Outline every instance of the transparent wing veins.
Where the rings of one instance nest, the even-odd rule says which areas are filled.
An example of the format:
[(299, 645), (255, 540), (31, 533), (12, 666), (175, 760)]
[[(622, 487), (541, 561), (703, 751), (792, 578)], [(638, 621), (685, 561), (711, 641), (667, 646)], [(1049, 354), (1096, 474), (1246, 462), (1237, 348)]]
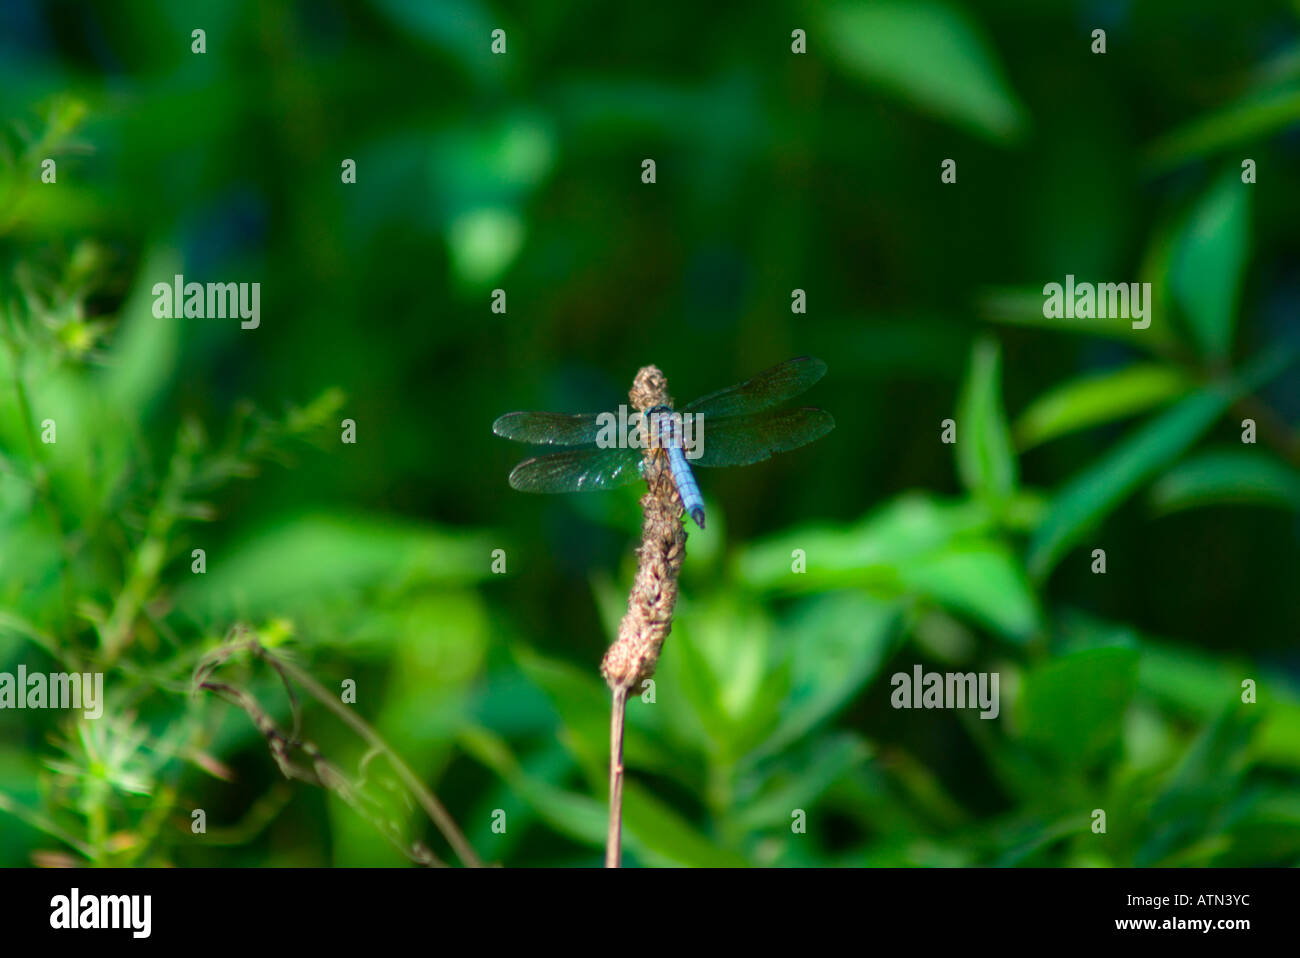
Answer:
[(682, 412), (692, 412), (720, 418), (762, 411), (803, 393), (823, 377), (827, 368), (824, 362), (814, 357), (805, 356), (789, 360), (761, 372), (743, 382), (704, 396), (683, 407)]
[(608, 489), (626, 485), (639, 479), (642, 473), (642, 458), (640, 450), (631, 448), (618, 449), (585, 448), (567, 450), (521, 461), (510, 473), (509, 484), (516, 490), (541, 493), (561, 493)]
[(493, 423), (493, 431), (496, 435), (512, 440), (541, 445), (579, 446), (596, 442), (601, 428), (599, 417), (603, 414), (569, 414), (545, 412), (511, 412), (501, 416)]
[(702, 441), (702, 454), (697, 458), (688, 458), (689, 464), (707, 467), (742, 466), (765, 460), (775, 454), (792, 450), (812, 442), (831, 431), (836, 423), (830, 413), (818, 408), (804, 407), (764, 413), (754, 416), (739, 416), (722, 419), (703, 419), (700, 437)]

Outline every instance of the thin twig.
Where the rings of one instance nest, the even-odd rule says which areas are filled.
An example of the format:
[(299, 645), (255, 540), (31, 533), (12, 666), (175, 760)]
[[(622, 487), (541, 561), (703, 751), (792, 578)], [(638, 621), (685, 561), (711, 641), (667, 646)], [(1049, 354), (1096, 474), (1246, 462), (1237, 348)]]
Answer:
[(611, 716), (610, 810), (605, 864), (607, 868), (618, 868), (621, 864), (621, 832), (623, 765), (623, 739), (627, 689), (620, 687), (614, 689)]
[[(205, 656), (195, 669), (194, 687), (211, 691), (239, 707), (252, 717), (269, 742), (273, 757), (287, 777), (305, 780), (333, 789), (359, 812), (365, 814), (350, 782), (323, 758), (315, 746), (301, 738), (299, 707), (290, 680), (300, 685), (365, 740), (372, 750), (385, 756), (403, 783), (408, 788), (464, 864), (482, 868), (482, 863), (446, 809), (376, 731), (344, 705), (303, 669), (276, 655), (254, 637), (224, 645)], [(210, 677), (217, 668), (239, 651), (246, 651), (268, 663), (277, 673), (289, 694), (295, 732), (291, 737), (282, 733), (252, 697), (233, 686), (213, 681)], [(293, 764), (287, 756), (291, 748), (301, 749), (312, 761), (314, 768), (310, 771)], [(428, 849), (418, 846), (412, 850), (402, 850), (423, 863), (441, 864)]]
[[(398, 755), (376, 731), (316, 682), (309, 674), (283, 659), (276, 659), (278, 666), (361, 736), (366, 742), (386, 756), (402, 781), (409, 788), (431, 819), (442, 833), (463, 863), (471, 867), (482, 867), (482, 863), (446, 809)], [(274, 658), (268, 651), (262, 649), (263, 656)]]

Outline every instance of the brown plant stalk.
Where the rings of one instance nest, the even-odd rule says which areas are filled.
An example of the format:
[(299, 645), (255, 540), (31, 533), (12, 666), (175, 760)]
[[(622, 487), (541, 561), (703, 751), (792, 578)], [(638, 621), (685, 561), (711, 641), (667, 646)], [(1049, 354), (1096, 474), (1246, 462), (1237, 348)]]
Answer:
[[(483, 864), (443, 805), (378, 733), (301, 668), (262, 645), (255, 634), (237, 626), (234, 639), (205, 655), (196, 666), (192, 687), (214, 693), (245, 711), (268, 741), (273, 758), (287, 778), (303, 780), (329, 789), (378, 828), (397, 848), (418, 864), (444, 865), (422, 842), (405, 847), (387, 821), (368, 809), (358, 785), (327, 759), (313, 743), (302, 738), (299, 704), (292, 683), (296, 682), (352, 729), (371, 747), (362, 763), (363, 768), (372, 758), (382, 754), (466, 866), (481, 868)], [(279, 676), (289, 697), (294, 728), (286, 734), (250, 693), (214, 678), (215, 671), (240, 652), (246, 652), (270, 665)], [(295, 763), (290, 755), (299, 750), (310, 760), (310, 767)]]
[[(622, 763), (624, 717), (627, 697), (653, 675), (663, 643), (670, 631), (673, 611), (678, 593), (678, 577), (685, 552), (686, 533), (681, 519), (684, 510), (663, 451), (648, 443), (643, 453), (648, 490), (641, 500), (643, 527), (636, 576), (617, 638), (602, 660), (602, 674), (613, 693), (611, 718), (610, 817), (606, 853), (606, 867), (619, 867), (621, 861)], [(666, 379), (654, 365), (641, 368), (629, 393), (632, 406), (641, 413), (659, 405), (671, 405)]]

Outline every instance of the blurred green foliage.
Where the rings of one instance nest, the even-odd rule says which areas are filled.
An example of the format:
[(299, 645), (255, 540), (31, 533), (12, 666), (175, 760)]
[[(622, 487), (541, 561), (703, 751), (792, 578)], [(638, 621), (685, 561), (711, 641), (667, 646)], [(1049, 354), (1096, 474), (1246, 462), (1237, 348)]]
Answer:
[[(103, 670), (106, 714), (0, 711), (0, 864), (379, 865), (457, 857), (393, 762), (285, 669), (303, 669), (333, 696), (355, 682), (353, 709), (444, 803), (482, 859), (512, 865), (597, 865), (605, 835), (609, 697), (596, 672), (632, 581), (638, 490), (551, 499), (513, 494), (504, 480), (518, 450), (493, 439), (489, 423), (508, 409), (596, 410), (620, 403), (638, 366), (657, 363), (679, 396), (700, 395), (798, 353), (829, 360), (815, 399), (839, 424), (821, 442), (753, 468), (702, 475), (711, 525), (690, 533), (680, 601), (650, 702), (628, 704), (626, 862), (647, 865), (1226, 865), (1300, 862), (1300, 603), (1297, 263), (1300, 19), (1287, 3), (1057, 3), (866, 0), (715, 6), (417, 2), (40, 4), (19, 0), (0, 14), (0, 671)], [(1001, 714), (891, 709), (891, 674), (925, 670), (998, 672)], [(179, 272), (192, 281), (261, 282), (262, 323), (154, 317), (151, 287)], [(1044, 318), (1042, 287), (1070, 273), (1083, 281), (1152, 283), (1152, 322)], [(282, 734), (302, 780), (287, 780), (268, 748)], [(807, 290), (808, 314), (791, 314), (791, 290)], [(640, 182), (642, 158), (657, 159), (657, 183)], [(356, 445), (338, 442), (343, 418), (356, 421)], [(488, 48), (496, 27), (509, 38), (505, 57)], [(496, 287), (508, 291), (506, 314), (488, 309)]]

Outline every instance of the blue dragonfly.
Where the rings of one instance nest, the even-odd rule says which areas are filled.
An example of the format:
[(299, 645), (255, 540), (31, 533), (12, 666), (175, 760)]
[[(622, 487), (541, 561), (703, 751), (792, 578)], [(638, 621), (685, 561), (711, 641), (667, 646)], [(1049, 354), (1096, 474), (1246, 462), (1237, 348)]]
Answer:
[[(821, 409), (804, 407), (781, 410), (771, 408), (806, 391), (826, 374), (826, 363), (812, 357), (799, 357), (776, 365), (739, 384), (708, 394), (677, 411), (662, 405), (630, 417), (609, 413), (575, 415), (545, 412), (512, 412), (499, 417), (492, 426), (496, 435), (526, 443), (570, 447), (566, 450), (521, 461), (509, 475), (509, 484), (518, 491), (556, 493), (616, 488), (641, 479), (646, 465), (641, 450), (648, 443), (664, 451), (685, 510), (702, 530), (705, 523), (704, 503), (690, 466), (717, 467), (748, 465), (808, 444), (834, 428), (833, 416)], [(613, 426), (634, 421), (637, 430), (630, 439)]]

